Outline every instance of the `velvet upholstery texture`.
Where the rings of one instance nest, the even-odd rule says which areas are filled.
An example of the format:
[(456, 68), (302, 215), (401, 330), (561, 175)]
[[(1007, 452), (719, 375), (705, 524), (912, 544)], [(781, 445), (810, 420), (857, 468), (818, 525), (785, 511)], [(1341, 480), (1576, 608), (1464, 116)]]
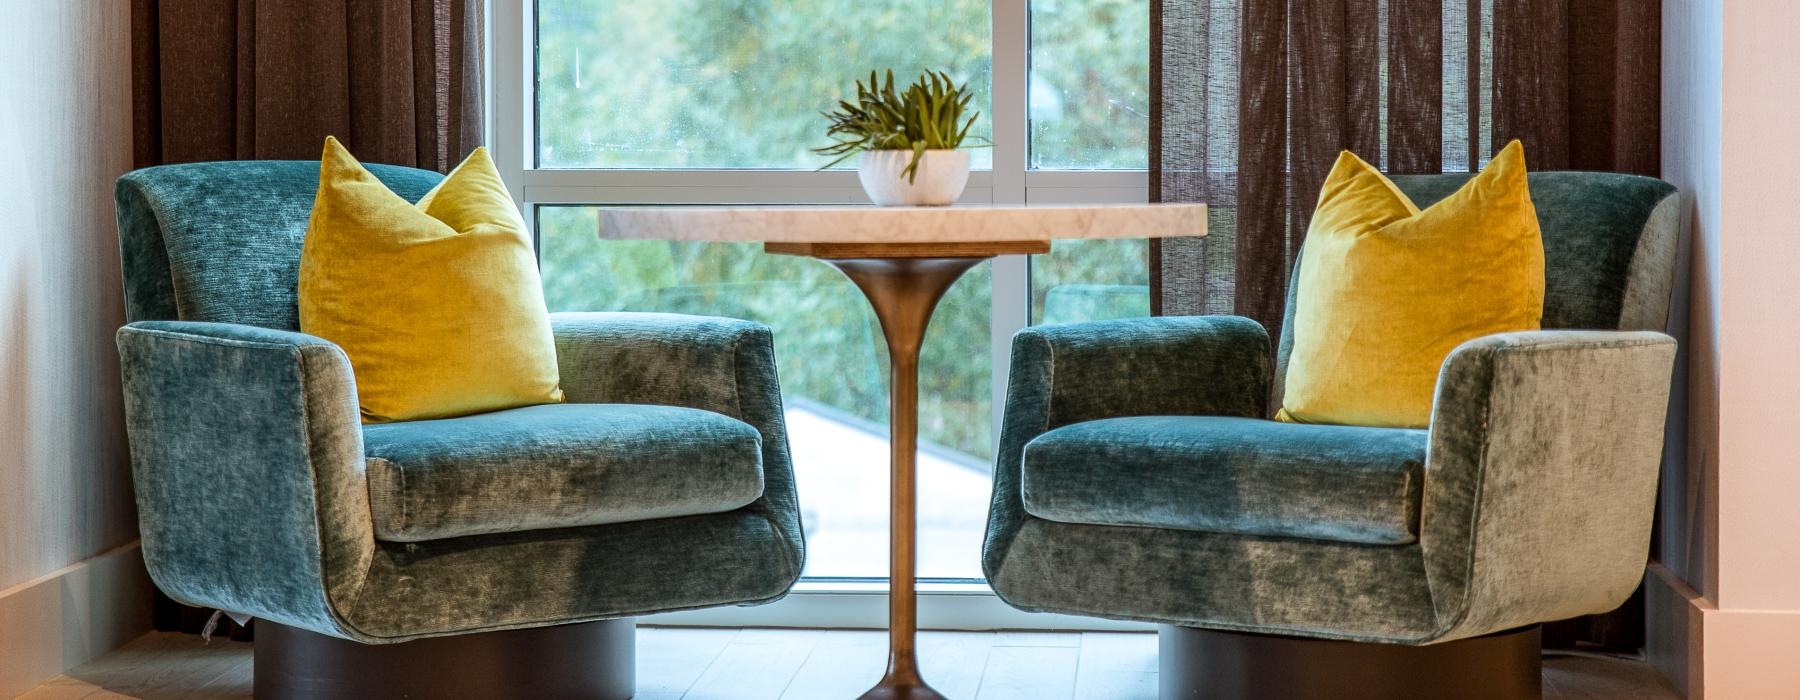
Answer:
[[(297, 283), (302, 244), (318, 184), (318, 161), (234, 161), (157, 166), (126, 173), (114, 189), (120, 227), (128, 320), (180, 320), (234, 323), (283, 330), (298, 330)], [(369, 170), (399, 196), (415, 203), (443, 178), (439, 173), (371, 163)]]
[[(1667, 318), (1676, 236), (1673, 187), (1650, 178), (1586, 173), (1534, 173), (1531, 186), (1546, 244), (1546, 330), (1487, 335), (1456, 346), (1439, 372), (1429, 430), (1376, 429), (1424, 450), (1406, 538), (1381, 543), (1346, 530), (1346, 513), (1375, 514), (1392, 492), (1364, 489), (1369, 450), (1360, 435), (1317, 435), (1309, 446), (1264, 420), (1280, 374), (1269, 368), (1269, 337), (1251, 320), (1226, 316), (1166, 317), (1033, 327), (1015, 335), (983, 568), (998, 595), (1017, 608), (1217, 629), (1396, 644), (1437, 643), (1608, 610), (1623, 602), (1643, 575), (1675, 348), (1674, 340), (1658, 332)], [(1400, 176), (1393, 180), (1422, 206), (1455, 189), (1466, 176)], [(1304, 449), (1325, 474), (1293, 481), (1267, 472)]]
[[(1531, 173), (1526, 177), (1544, 241), (1546, 288), (1542, 329), (1597, 329), (1662, 330), (1666, 324), (1678, 226), (1675, 216), (1680, 200), (1674, 187), (1661, 179), (1614, 173), (1552, 171)], [(1390, 179), (1422, 208), (1446, 198), (1473, 176), (1465, 174), (1395, 175)]]
[(1539, 329), (1545, 285), (1542, 238), (1529, 193), (1523, 147), (1514, 140), (1460, 190), (1428, 207), (1418, 207), (1375, 167), (1345, 150), (1323, 185), (1294, 280), (1295, 294), (1290, 355), (1282, 381), (1286, 389), (1276, 420), (1306, 423), (1418, 428), (1428, 425), (1434, 381), (1448, 352), (1463, 341), (1495, 333)]
[(144, 559), (152, 577), (170, 598), (350, 637), (332, 601), (354, 597), (375, 554), (352, 374), (343, 352), (321, 339), (292, 332), (235, 324), (148, 321), (131, 324), (118, 333), (127, 427)]
[(363, 419), (368, 423), (444, 418), (561, 401), (554, 346), (532, 236), (485, 148), (478, 148), (416, 204), (396, 195), (334, 138), (326, 138), (323, 151), (319, 186), (302, 249), (298, 280), (299, 330), (336, 343), (350, 358), (357, 376)]
[(762, 493), (761, 438), (749, 424), (708, 411), (678, 407), (617, 404), (553, 404), (519, 408), (458, 418), (374, 424), (364, 427), (373, 517), (378, 540), (414, 542), (471, 535), (605, 524), (729, 511), (752, 503)]
[[(128, 174), (118, 186), (130, 324), (119, 332), (128, 435), (146, 563), (155, 582), (175, 599), (367, 643), (615, 618), (720, 605), (763, 603), (782, 598), (803, 569), (803, 542), (769, 330), (739, 320), (656, 314), (553, 314), (551, 320), (567, 404), (438, 421), (436, 425), (360, 425), (354, 377), (340, 347), (294, 330), (298, 251), (317, 176), (317, 163), (252, 162), (160, 166)], [(378, 536), (376, 500), (392, 507), (400, 471), (422, 474), (427, 465), (457, 468), (425, 479), (445, 500), (431, 502), (443, 538), (395, 542)], [(467, 488), (515, 489), (512, 499), (551, 505), (527, 516), (454, 501)], [(432, 172), (371, 166), (390, 187), (414, 200), (441, 177)], [(673, 477), (665, 460), (701, 450), (718, 465)], [(626, 470), (650, 477), (623, 487)], [(645, 460), (624, 462), (635, 443)], [(674, 493), (685, 482), (702, 491)], [(475, 444), (482, 434), (503, 444)], [(600, 495), (593, 480), (613, 483)]]
[[(1663, 331), (1667, 326), (1679, 232), (1679, 193), (1671, 184), (1656, 178), (1614, 173), (1552, 171), (1528, 173), (1527, 179), (1544, 242), (1546, 288), (1541, 329), (1602, 329)], [(1420, 207), (1428, 207), (1455, 192), (1474, 175), (1464, 174), (1394, 175), (1389, 178)], [(1288, 285), (1286, 314), (1277, 354), (1274, 395), (1275, 405), (1280, 405), (1284, 392), (1282, 382), (1292, 347), (1297, 284)], [(1299, 279), (1298, 262), (1292, 280)]]
[(1137, 416), (1086, 421), (1051, 430), (1026, 444), (1022, 468), (1023, 506), (1031, 515), (1062, 523), (1153, 527), (1214, 533), (1275, 536), (1375, 544), (1414, 543), (1427, 442), (1426, 431), (1286, 423), (1246, 418), (1199, 416)]

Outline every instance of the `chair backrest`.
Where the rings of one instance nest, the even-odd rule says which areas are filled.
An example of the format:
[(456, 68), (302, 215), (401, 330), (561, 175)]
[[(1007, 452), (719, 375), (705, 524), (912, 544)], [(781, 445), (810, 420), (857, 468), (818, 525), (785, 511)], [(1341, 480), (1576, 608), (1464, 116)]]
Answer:
[[(1541, 172), (1528, 174), (1531, 197), (1539, 219), (1545, 250), (1546, 295), (1542, 323), (1543, 329), (1664, 330), (1667, 324), (1679, 235), (1679, 196), (1675, 186), (1659, 179), (1633, 175), (1589, 172)], [(1467, 173), (1432, 175), (1395, 175), (1390, 179), (1422, 209), (1450, 195), (1474, 175)], [(1277, 402), (1291, 349), (1296, 274), (1291, 276), (1275, 374)]]
[[(301, 248), (316, 193), (320, 166), (317, 161), (230, 161), (157, 166), (130, 172), (119, 179), (115, 193), (120, 232), (128, 320), (184, 320), (234, 323), (297, 331), (297, 280)], [(368, 169), (404, 199), (416, 202), (443, 178), (439, 173), (403, 167), (371, 164)]]

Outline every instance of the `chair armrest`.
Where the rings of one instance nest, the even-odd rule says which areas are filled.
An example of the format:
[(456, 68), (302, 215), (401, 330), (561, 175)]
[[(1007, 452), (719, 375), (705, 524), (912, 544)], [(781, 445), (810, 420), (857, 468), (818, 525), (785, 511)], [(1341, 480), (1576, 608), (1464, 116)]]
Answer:
[(374, 552), (358, 405), (350, 363), (341, 349), (323, 339), (302, 334), (233, 324), (152, 321), (129, 324), (118, 332), (126, 421), (145, 562), (155, 582), (174, 599), (349, 638), (358, 638), (339, 613), (354, 604)]
[[(564, 399), (572, 403), (628, 403), (682, 406), (707, 410), (742, 419), (750, 404), (779, 409), (780, 400), (772, 353), (772, 335), (765, 325), (743, 320), (662, 313), (551, 313)], [(768, 346), (770, 354), (761, 357), (754, 346)], [(752, 370), (740, 377), (740, 369)]]
[(1037, 326), (1020, 331), (1013, 340), (1007, 400), (994, 477), (994, 490), (983, 563), (989, 578), (994, 577), (1006, 548), (1025, 519), (1019, 482), (1024, 445), (1052, 428), (1083, 421), (1138, 415), (1204, 415), (1266, 417), (1270, 384), (1270, 343), (1265, 329), (1250, 319), (1230, 315), (1145, 318)]
[(1130, 319), (1036, 326), (1014, 335), (1007, 410), (1009, 417), (1032, 408), (1025, 399), (1042, 393), (1044, 400), (1040, 417), (1045, 430), (1073, 423), (1104, 418), (1140, 415), (1206, 415), (1266, 417), (1270, 371), (1269, 337), (1263, 327), (1248, 318), (1230, 316), (1187, 316)]
[(743, 320), (661, 313), (617, 312), (551, 313), (565, 402), (577, 403), (626, 403), (680, 406), (711, 411), (743, 421), (760, 431), (763, 446), (764, 496), (746, 508), (764, 514), (801, 551), (803, 541), (771, 331), (763, 324)]
[(1537, 331), (1491, 335), (1464, 343), (1449, 354), (1438, 380), (1423, 495), (1420, 536), (1428, 581), (1440, 624), (1440, 642), (1614, 609), (1625, 600), (1640, 583), (1646, 562), (1676, 344), (1672, 338), (1655, 332)]

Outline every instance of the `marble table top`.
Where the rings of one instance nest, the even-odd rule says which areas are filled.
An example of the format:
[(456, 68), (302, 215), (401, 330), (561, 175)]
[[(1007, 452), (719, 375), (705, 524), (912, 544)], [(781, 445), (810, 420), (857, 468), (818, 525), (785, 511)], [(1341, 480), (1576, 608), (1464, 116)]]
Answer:
[(1206, 206), (1201, 204), (1129, 204), (1125, 205), (1091, 205), (900, 207), (850, 206), (751, 206), (605, 207), (599, 213), (599, 237), (617, 239), (787, 243), (936, 243), (1042, 241), (1076, 238), (1129, 238), (1203, 236), (1206, 232)]

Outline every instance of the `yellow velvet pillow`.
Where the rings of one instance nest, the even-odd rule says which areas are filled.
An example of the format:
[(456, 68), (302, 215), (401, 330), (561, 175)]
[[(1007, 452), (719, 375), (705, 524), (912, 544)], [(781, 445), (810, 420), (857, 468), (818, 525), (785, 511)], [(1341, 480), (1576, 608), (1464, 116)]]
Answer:
[(1538, 220), (1529, 196), (1523, 148), (1516, 140), (1504, 148), (1482, 172), (1449, 197), (1422, 211), (1383, 174), (1348, 151), (1342, 153), (1325, 183), (1304, 244), (1295, 303), (1292, 346), (1278, 421), (1423, 428), (1429, 423), (1436, 380), (1442, 364), (1456, 345), (1488, 334), (1540, 328), (1545, 287), (1544, 254)]
[(319, 187), (301, 255), (298, 293), (300, 331), (337, 343), (349, 355), (364, 423), (448, 417), (562, 400), (555, 347), (529, 233), (485, 149), (477, 149), (415, 206), (391, 191), (332, 137), (324, 146)]

